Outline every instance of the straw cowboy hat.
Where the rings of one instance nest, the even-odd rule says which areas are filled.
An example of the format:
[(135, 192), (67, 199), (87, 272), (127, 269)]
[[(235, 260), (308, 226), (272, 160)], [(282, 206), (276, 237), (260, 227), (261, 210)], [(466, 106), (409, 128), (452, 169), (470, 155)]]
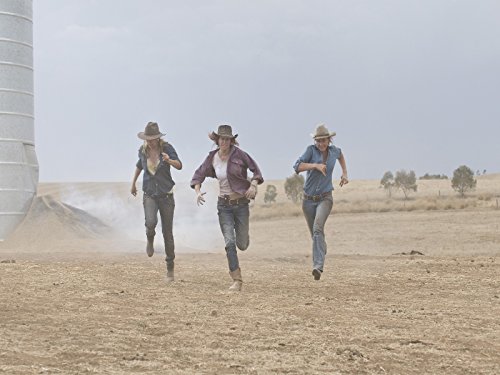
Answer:
[(329, 132), (328, 128), (324, 125), (326, 124), (321, 123), (316, 126), (315, 133), (311, 134), (311, 135), (315, 140), (317, 139), (326, 138), (330, 138), (336, 135), (336, 132)]
[(159, 130), (158, 124), (155, 122), (148, 122), (148, 123), (145, 128), (145, 132), (139, 132), (137, 136), (141, 139), (146, 140), (152, 140), (160, 138), (166, 134), (161, 133)]
[(209, 134), (209, 138), (213, 140), (214, 140), (220, 137), (226, 137), (234, 139), (238, 137), (238, 134), (233, 135), (232, 132), (232, 127), (229, 125), (219, 125), (218, 128), (217, 132), (213, 132)]

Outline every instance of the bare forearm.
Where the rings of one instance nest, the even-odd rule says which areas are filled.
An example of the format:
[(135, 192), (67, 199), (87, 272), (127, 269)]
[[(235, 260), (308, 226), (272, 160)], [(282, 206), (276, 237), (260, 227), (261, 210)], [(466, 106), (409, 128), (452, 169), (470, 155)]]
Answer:
[(141, 172), (141, 169), (140, 169), (136, 167), (133, 178), (132, 185), (135, 185), (138, 178)]
[(181, 170), (182, 168), (182, 163), (178, 160), (169, 159), (168, 162), (169, 164), (178, 170)]
[(301, 162), (303, 163), (300, 163), (297, 169), (297, 172), (303, 172), (305, 171), (317, 169), (317, 164), (313, 163), (307, 163)]
[(346, 176), (347, 176), (347, 168), (345, 158), (342, 152), (339, 158), (339, 163), (342, 169), (342, 174)]

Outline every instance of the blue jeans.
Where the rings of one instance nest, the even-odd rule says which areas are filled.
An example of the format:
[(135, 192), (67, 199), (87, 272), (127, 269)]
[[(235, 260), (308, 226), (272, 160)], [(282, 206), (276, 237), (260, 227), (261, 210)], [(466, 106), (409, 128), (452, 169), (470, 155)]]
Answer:
[(173, 219), (175, 204), (173, 194), (165, 194), (159, 197), (154, 197), (144, 194), (143, 199), (145, 218), (146, 233), (148, 240), (153, 240), (156, 232), (155, 231), (158, 221), (158, 211), (160, 214), (165, 248), (167, 268), (173, 269), (175, 254), (174, 249), (175, 251), (173, 232)]
[(326, 251), (327, 253), (327, 245), (325, 240), (324, 227), (333, 206), (333, 199), (332, 195), (328, 195), (317, 201), (306, 199), (303, 200), (302, 207), (313, 242), (313, 268), (322, 271), (324, 266)]
[(233, 205), (218, 203), (217, 207), (220, 227), (225, 240), (225, 248), (230, 272), (237, 270), (239, 266), (237, 251), (236, 246), (241, 250), (246, 250), (249, 245), (249, 208), (248, 203), (241, 203)]

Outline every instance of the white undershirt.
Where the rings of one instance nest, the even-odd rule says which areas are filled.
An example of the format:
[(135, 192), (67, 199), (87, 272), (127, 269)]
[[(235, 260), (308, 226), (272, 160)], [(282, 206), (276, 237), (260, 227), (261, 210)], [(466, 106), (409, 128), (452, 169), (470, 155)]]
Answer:
[(217, 178), (219, 182), (220, 196), (227, 195), (231, 195), (232, 191), (230, 187), (229, 182), (227, 176), (227, 166), (228, 162), (222, 160), (217, 152), (214, 157), (213, 161), (213, 165), (215, 172)]

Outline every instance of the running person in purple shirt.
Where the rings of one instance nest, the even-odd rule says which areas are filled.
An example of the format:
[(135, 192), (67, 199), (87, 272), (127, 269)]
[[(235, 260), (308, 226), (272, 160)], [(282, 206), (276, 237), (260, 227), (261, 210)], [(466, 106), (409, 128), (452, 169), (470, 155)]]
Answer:
[(304, 153), (296, 162), (293, 167), (297, 174), (307, 170), (307, 174), (304, 186), (304, 196), (302, 207), (313, 242), (312, 248), (313, 256), (313, 269), (312, 274), (315, 280), (319, 280), (322, 274), (327, 250), (327, 245), (325, 241), (324, 227), (333, 205), (333, 188), (332, 178), (333, 170), (337, 160), (338, 160), (342, 169), (342, 174), (340, 184), (341, 187), (348, 183), (347, 170), (345, 159), (341, 149), (332, 144), (332, 138), (337, 133), (328, 131), (327, 127), (323, 124), (319, 124), (316, 128), (315, 133), (311, 135), (315, 142), (313, 145), (308, 146)]
[(147, 238), (146, 253), (150, 258), (154, 253), (154, 240), (158, 218), (158, 213), (160, 214), (162, 231), (165, 247), (167, 271), (166, 282), (174, 282), (174, 269), (175, 249), (173, 233), (173, 220), (175, 205), (173, 190), (175, 183), (172, 178), (171, 167), (181, 171), (182, 164), (173, 146), (161, 138), (166, 135), (161, 133), (157, 122), (149, 122), (146, 126), (144, 132), (138, 133), (138, 137), (144, 141), (138, 152), (138, 158), (130, 191), (133, 196), (137, 195), (136, 183), (139, 176), (143, 171), (143, 183), (142, 183), (146, 233)]
[[(201, 192), (201, 186), (206, 177), (218, 178), (220, 191), (217, 207), (220, 227), (225, 241), (225, 247), (230, 274), (234, 282), (229, 289), (233, 291), (240, 291), (242, 287), (242, 276), (237, 253), (237, 249), (246, 250), (249, 245), (249, 200), (254, 199), (257, 193), (257, 185), (263, 183), (262, 175), (257, 164), (248, 154), (238, 147), (236, 139), (238, 135), (233, 135), (231, 125), (219, 125), (217, 132), (209, 133), (209, 137), (219, 148), (210, 152), (202, 164), (195, 172), (190, 184), (197, 194), (197, 205), (203, 205), (205, 192)], [(247, 169), (254, 173), (250, 181), (247, 177)]]

